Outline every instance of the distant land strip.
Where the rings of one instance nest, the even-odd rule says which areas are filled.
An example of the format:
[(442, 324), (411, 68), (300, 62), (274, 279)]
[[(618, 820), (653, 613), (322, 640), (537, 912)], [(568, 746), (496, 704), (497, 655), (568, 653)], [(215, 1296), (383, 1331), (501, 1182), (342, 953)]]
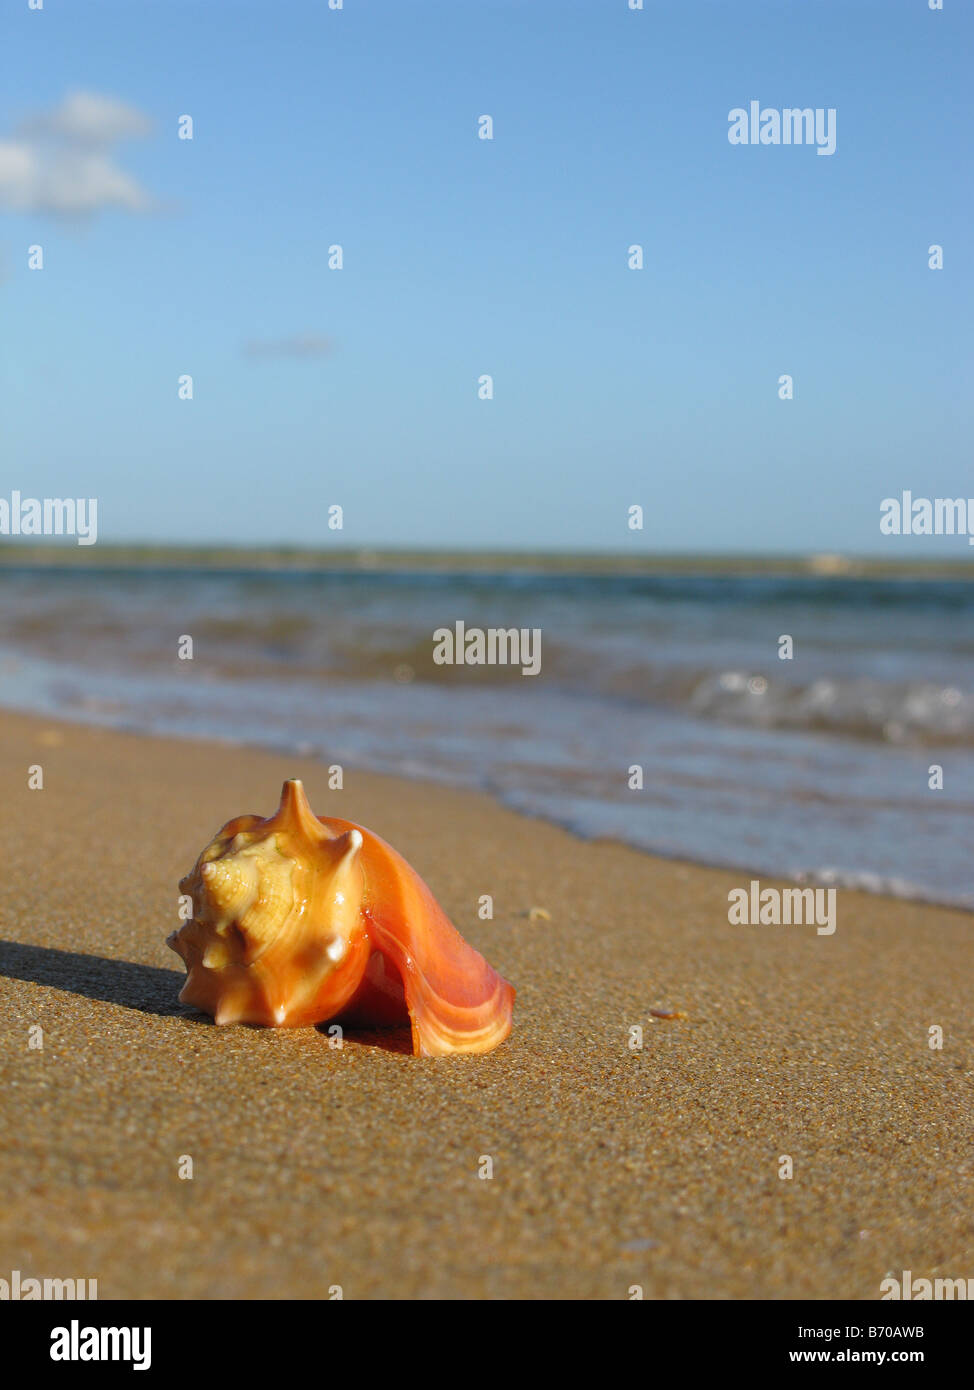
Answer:
[(906, 558), (855, 557), (836, 554), (791, 555), (638, 554), (582, 552), (409, 550), (357, 548), (319, 550), (294, 547), (250, 547), (114, 544), (80, 547), (72, 543), (38, 545), (7, 541), (0, 544), (0, 568), (129, 569), (141, 570), (164, 569), (250, 571), (418, 573), (516, 573), (600, 575), (766, 575), (856, 578), (974, 579), (974, 560), (924, 557)]

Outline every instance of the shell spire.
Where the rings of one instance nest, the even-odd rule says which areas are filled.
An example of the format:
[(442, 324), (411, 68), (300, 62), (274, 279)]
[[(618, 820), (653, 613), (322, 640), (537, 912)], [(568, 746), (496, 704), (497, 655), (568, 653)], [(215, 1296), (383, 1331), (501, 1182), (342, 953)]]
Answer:
[(314, 814), (300, 779), (293, 778), (285, 781), (283, 785), (278, 810), (267, 822), (297, 837), (303, 835), (310, 844), (316, 844), (324, 839), (333, 838)]
[(299, 779), (285, 781), (279, 807), (272, 817), (242, 816), (225, 824), (179, 887), (193, 898), (193, 918), (167, 940), (183, 959), (189, 973), (179, 998), (212, 1014), (217, 1023), (244, 1022), (274, 1026), (305, 1026), (337, 1019), (345, 1023), (378, 1026), (410, 1022), (414, 1054), (488, 1053), (509, 1035), (515, 991), (455, 929), (425, 883), (397, 852), (373, 833), (349, 821), (315, 817)]

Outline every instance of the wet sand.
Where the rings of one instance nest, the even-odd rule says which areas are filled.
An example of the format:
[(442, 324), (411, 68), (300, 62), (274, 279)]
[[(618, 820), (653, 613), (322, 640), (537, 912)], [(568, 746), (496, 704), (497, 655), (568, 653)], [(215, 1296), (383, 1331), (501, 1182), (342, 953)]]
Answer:
[[(974, 922), (970, 914), (840, 890), (836, 934), (820, 937), (813, 926), (734, 926), (727, 921), (727, 894), (751, 876), (659, 860), (611, 843), (590, 843), (503, 809), (484, 796), (346, 770), (344, 790), (328, 792), (327, 768), (310, 760), (218, 745), (160, 740), (4, 714), (0, 726), (4, 860), (0, 932), (0, 1276), (97, 1278), (100, 1298), (325, 1298), (338, 1285), (346, 1298), (627, 1298), (634, 1284), (649, 1298), (878, 1298), (884, 1275), (974, 1277), (974, 1029)], [(236, 813), (273, 811), (285, 776), (301, 776), (316, 812), (361, 821), (391, 842), (419, 869), (459, 929), (518, 989), (513, 1036), (487, 1058), (419, 1059), (408, 1054), (408, 1033), (349, 1034), (339, 1052), (320, 1031), (223, 1028), (177, 1002), (183, 967), (164, 942), (176, 922), (177, 882), (218, 827)], [(44, 790), (28, 790), (28, 767), (43, 766)], [(478, 919), (480, 895), (493, 895), (494, 920)], [(931, 1026), (943, 1028), (943, 1050), (928, 1047)], [(781, 1155), (792, 1157), (794, 1177), (778, 1178)], [(193, 1158), (193, 1179), (179, 1179), (181, 1157)], [(629, 1047), (631, 1026), (643, 1028), (642, 1050)], [(494, 1176), (477, 1177), (489, 1155)]]

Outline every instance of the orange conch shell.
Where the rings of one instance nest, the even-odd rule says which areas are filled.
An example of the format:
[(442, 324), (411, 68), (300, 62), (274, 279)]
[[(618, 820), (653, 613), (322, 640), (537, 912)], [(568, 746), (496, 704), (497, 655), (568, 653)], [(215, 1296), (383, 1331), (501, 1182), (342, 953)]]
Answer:
[(213, 1015), (217, 1024), (237, 1022), (278, 1026), (307, 1026), (330, 1021), (379, 1026), (410, 1022), (414, 1055), (489, 1052), (510, 1033), (514, 990), (456, 931), (423, 881), (402, 857), (376, 835), (348, 821), (315, 817), (299, 780), (284, 783), (280, 805), (273, 817), (241, 816), (227, 823), (201, 855), (179, 890), (192, 896), (194, 917), (167, 940), (187, 965), (188, 975), (179, 999)]

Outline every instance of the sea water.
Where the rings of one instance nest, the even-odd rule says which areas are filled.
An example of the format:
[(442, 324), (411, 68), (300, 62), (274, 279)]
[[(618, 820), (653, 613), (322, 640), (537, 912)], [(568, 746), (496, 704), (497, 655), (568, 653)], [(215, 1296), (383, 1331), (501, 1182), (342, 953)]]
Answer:
[[(553, 573), (211, 571), (7, 569), (0, 573), (0, 704), (77, 720), (163, 734), (204, 736), (293, 750), (334, 763), (485, 790), (522, 812), (559, 822), (584, 836), (612, 837), (661, 855), (974, 907), (974, 586), (966, 581), (751, 575), (569, 575)], [(462, 622), (469, 628), (538, 630), (540, 670), (434, 661), (434, 632)]]

